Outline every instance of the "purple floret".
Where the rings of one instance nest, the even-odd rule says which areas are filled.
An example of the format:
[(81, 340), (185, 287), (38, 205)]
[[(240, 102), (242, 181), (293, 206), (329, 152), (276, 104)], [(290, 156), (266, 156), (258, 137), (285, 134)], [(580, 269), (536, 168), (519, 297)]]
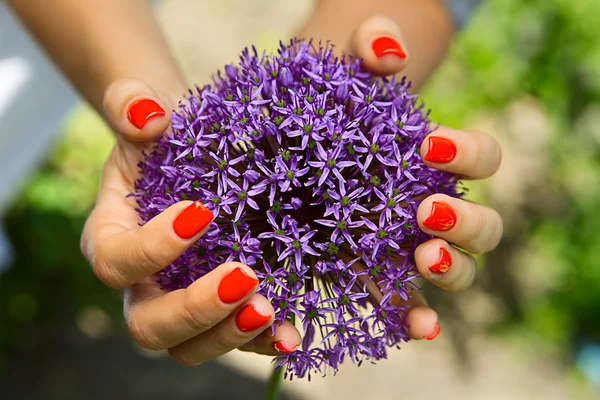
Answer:
[(359, 59), (334, 57), (332, 46), (320, 47), (296, 39), (282, 46), (275, 57), (244, 50), (237, 66), (227, 65), (211, 86), (197, 87), (172, 115), (172, 131), (161, 137), (152, 153), (141, 164), (141, 176), (135, 185), (141, 223), (145, 223), (169, 206), (184, 199), (202, 202), (216, 215), (207, 234), (156, 277), (165, 290), (183, 289), (224, 262), (235, 260), (252, 266), (261, 280), (258, 291), (272, 302), (278, 323), (292, 320), (305, 336), (299, 351), (276, 357), (276, 363), (289, 377), (336, 371), (346, 357), (357, 363), (387, 357), (387, 348), (409, 340), (404, 301), (418, 276), (412, 255), (416, 247), (431, 237), (419, 230), (415, 215), (420, 201), (434, 192), (460, 196), (455, 176), (426, 167), (418, 153), (422, 140), (433, 129), (416, 96), (408, 92), (410, 83), (373, 77), (362, 69)]

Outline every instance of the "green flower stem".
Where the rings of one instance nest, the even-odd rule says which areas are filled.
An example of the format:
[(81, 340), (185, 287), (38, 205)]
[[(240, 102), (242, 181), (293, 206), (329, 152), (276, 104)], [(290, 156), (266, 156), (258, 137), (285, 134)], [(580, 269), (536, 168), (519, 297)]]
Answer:
[(266, 400), (279, 400), (281, 396), (281, 384), (282, 384), (284, 368), (275, 369), (272, 373), (267, 384)]

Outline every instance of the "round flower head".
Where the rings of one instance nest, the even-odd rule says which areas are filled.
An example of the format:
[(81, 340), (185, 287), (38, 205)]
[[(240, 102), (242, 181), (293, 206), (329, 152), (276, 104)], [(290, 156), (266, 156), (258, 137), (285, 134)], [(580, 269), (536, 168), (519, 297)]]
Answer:
[(317, 48), (310, 43), (294, 40), (288, 45), (282, 45), (275, 57), (244, 50), (237, 66), (227, 65), (211, 86), (195, 89), (172, 116), (172, 132), (159, 139), (153, 152), (141, 164), (141, 177), (136, 183), (136, 196), (143, 224), (172, 204), (186, 199), (203, 202), (216, 216), (208, 232), (172, 264), (156, 275), (161, 286), (166, 290), (183, 289), (224, 262), (238, 260), (253, 267), (261, 281), (257, 292), (273, 302), (277, 324), (292, 320), (304, 335), (302, 345), (296, 352), (276, 357), (277, 366), (285, 368), (287, 376), (310, 376), (311, 372), (336, 371), (346, 356), (355, 362), (385, 358), (388, 347), (409, 339), (405, 320), (407, 308), (403, 305), (417, 275), (412, 255), (416, 247), (431, 237), (421, 232), (416, 222), (417, 206), (424, 197), (439, 192), (457, 196), (456, 179), (450, 174), (425, 167), (419, 154), (420, 143), (431, 130), (426, 116), (406, 82), (375, 78), (363, 70), (359, 60), (334, 57), (331, 46)]

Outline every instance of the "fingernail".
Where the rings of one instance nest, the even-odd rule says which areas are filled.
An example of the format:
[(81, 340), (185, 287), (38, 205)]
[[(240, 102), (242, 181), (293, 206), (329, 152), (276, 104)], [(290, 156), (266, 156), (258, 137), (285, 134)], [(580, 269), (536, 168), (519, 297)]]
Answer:
[(434, 137), (430, 136), (428, 139), (428, 151), (425, 157), (425, 160), (436, 163), (447, 163), (453, 160), (456, 155), (457, 151), (456, 145), (450, 140), (446, 138), (440, 137)]
[(442, 274), (446, 272), (451, 269), (452, 265), (452, 259), (450, 254), (443, 246), (440, 250), (440, 258), (438, 262), (430, 266), (429, 268), (433, 273), (438, 274)]
[(273, 346), (275, 349), (277, 351), (281, 353), (291, 353), (295, 352), (298, 348), (298, 345), (297, 345), (292, 348), (287, 347), (283, 342), (284, 341), (278, 341), (274, 343)]
[(139, 129), (142, 129), (145, 124), (153, 117), (162, 116), (166, 114), (165, 110), (157, 103), (155, 101), (148, 99), (139, 99), (130, 105), (128, 112), (128, 118), (131, 123)]
[(242, 267), (237, 267), (226, 275), (221, 282), (218, 289), (218, 295), (222, 302), (228, 304), (234, 303), (242, 299), (246, 295), (257, 285), (258, 281), (255, 277), (247, 275)]
[(436, 323), (434, 328), (434, 332), (431, 334), (427, 336), (424, 336), (424, 339), (428, 340), (432, 340), (436, 338), (439, 334), (441, 330), (439, 325), (440, 324)]
[(434, 201), (432, 204), (432, 209), (430, 214), (428, 218), (423, 221), (423, 225), (430, 229), (440, 231), (446, 231), (451, 229), (455, 225), (457, 217), (456, 213), (451, 206), (445, 203), (437, 202)]
[(241, 309), (238, 313), (236, 317), (236, 324), (239, 329), (244, 332), (248, 332), (253, 331), (263, 326), (269, 321), (271, 317), (263, 315), (258, 312), (253, 304), (248, 304)]
[(195, 202), (189, 206), (174, 220), (173, 227), (176, 234), (183, 239), (188, 239), (193, 237), (211, 222), (214, 217), (213, 213), (203, 204), (200, 202)]
[(403, 59), (406, 58), (406, 53), (398, 41), (390, 37), (384, 36), (385, 37), (380, 37), (374, 40), (372, 44), (373, 51), (378, 58), (388, 54), (392, 54), (397, 56)]

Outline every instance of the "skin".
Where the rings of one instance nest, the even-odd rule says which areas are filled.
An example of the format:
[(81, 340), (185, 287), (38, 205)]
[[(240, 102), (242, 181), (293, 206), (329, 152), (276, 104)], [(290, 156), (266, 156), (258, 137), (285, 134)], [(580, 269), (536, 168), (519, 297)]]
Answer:
[[(295, 348), (302, 341), (299, 332), (289, 323), (278, 326), (273, 336), (269, 328), (273, 319), (273, 308), (265, 298), (255, 293), (256, 287), (234, 305), (220, 302), (216, 289), (224, 276), (237, 267), (243, 268), (249, 276), (256, 276), (251, 268), (239, 263), (225, 263), (186, 289), (164, 293), (150, 276), (172, 262), (206, 231), (186, 240), (179, 238), (172, 228), (173, 221), (191, 202), (185, 201), (173, 205), (142, 227), (138, 227), (134, 201), (126, 196), (132, 191), (142, 150), (148, 149), (152, 141), (170, 127), (169, 115), (153, 118), (139, 130), (127, 120), (127, 110), (134, 101), (144, 98), (155, 100), (165, 110), (174, 109), (187, 87), (145, 0), (104, 0), (91, 7), (83, 0), (54, 0), (51, 14), (46, 0), (8, 0), (10, 5), (77, 89), (104, 117), (117, 134), (117, 143), (105, 165), (97, 203), (85, 226), (81, 241), (81, 249), (91, 263), (95, 274), (107, 285), (122, 291), (125, 315), (132, 337), (143, 347), (154, 350), (167, 349), (172, 358), (183, 365), (196, 365), (237, 348), (264, 354), (276, 354), (272, 343), (282, 340), (287, 348)], [(363, 58), (365, 67), (375, 74), (386, 75), (402, 72), (420, 87), (443, 59), (453, 34), (452, 20), (438, 0), (322, 0), (298, 36), (332, 41), (339, 50)], [(417, 219), (421, 229), (438, 237), (421, 245), (415, 255), (417, 267), (424, 278), (445, 291), (458, 291), (467, 288), (473, 280), (476, 270), (475, 259), (458, 248), (476, 253), (490, 251), (497, 245), (502, 235), (502, 221), (494, 210), (472, 203), (437, 194), (425, 199), (418, 210)], [(441, 128), (430, 134), (452, 139), (458, 148), (456, 157), (448, 164), (425, 164), (468, 178), (483, 179), (493, 174), (500, 164), (501, 152), (495, 140), (481, 132)], [(438, 318), (419, 293), (414, 293), (409, 302), (412, 307), (408, 315), (410, 337), (420, 339), (433, 333)], [(454, 208), (458, 217), (456, 226), (445, 232), (432, 231), (421, 224), (429, 215), (432, 201), (445, 201)], [(234, 323), (237, 310), (251, 302), (262, 315), (271, 315), (271, 320), (255, 331), (242, 333)], [(381, 35), (392, 36), (402, 44), (408, 55), (405, 60), (390, 54), (377, 59), (371, 48), (372, 41)], [(433, 274), (428, 267), (438, 261), (441, 246), (447, 249), (453, 258), (452, 269), (443, 275)], [(421, 154), (428, 154), (428, 139), (421, 146)]]

